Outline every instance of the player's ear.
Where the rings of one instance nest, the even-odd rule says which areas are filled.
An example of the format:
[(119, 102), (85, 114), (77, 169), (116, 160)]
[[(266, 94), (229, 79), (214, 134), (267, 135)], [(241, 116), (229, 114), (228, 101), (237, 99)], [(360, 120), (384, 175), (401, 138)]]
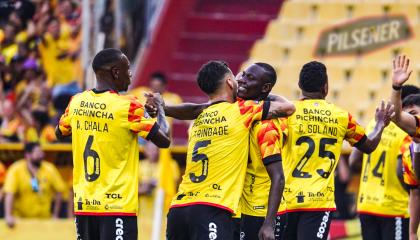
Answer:
[(329, 89), (328, 84), (328, 80), (324, 85), (322, 89), (322, 92), (325, 98), (328, 94)]
[(111, 70), (111, 74), (114, 79), (119, 79), (119, 69), (116, 67), (112, 67)]
[(264, 85), (263, 83), (262, 89), (262, 93), (269, 93), (271, 91), (272, 87), (272, 83), (265, 83)]
[(233, 89), (234, 87), (234, 83), (233, 82), (234, 80), (229, 76), (227, 77), (226, 78), (226, 82), (230, 89)]

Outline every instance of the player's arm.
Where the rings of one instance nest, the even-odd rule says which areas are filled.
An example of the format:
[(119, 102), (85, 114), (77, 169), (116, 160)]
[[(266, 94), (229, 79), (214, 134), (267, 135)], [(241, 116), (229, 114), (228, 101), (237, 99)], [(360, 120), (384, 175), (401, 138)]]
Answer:
[(357, 173), (361, 171), (363, 158), (363, 152), (362, 152), (356, 148), (353, 148), (351, 153), (349, 157), (349, 162), (350, 168), (353, 172)]
[(398, 126), (412, 136), (416, 135), (417, 121), (416, 117), (411, 115), (408, 113), (402, 111), (401, 89), (404, 84), (409, 78), (413, 70), (408, 70), (410, 60), (404, 56), (397, 56), (393, 61), (392, 89), (393, 88), (391, 96), (391, 101), (394, 105), (395, 109), (395, 116), (393, 120)]
[(270, 95), (270, 99), (272, 99), (275, 101), (269, 101), (269, 110), (264, 119), (272, 119), (276, 118), (287, 117), (293, 114), (296, 110), (294, 104), (283, 97), (274, 95)]
[(160, 127), (157, 133), (151, 136), (150, 137), (150, 141), (160, 148), (168, 148), (170, 144), (170, 140), (169, 133), (170, 132), (169, 125), (166, 119), (165, 114), (165, 113), (161, 104), (158, 108), (157, 124)]
[(380, 106), (376, 109), (375, 120), (376, 120), (376, 124), (373, 131), (365, 138), (354, 145), (355, 147), (364, 153), (368, 154), (374, 151), (378, 145), (381, 139), (382, 134), (385, 127), (389, 125), (391, 119), (394, 115), (394, 108), (392, 104), (388, 102), (385, 107), (385, 105), (384, 101), (382, 101)]
[(271, 184), (269, 192), (267, 212), (265, 220), (259, 232), (259, 239), (274, 239), (274, 232), (273, 228), (275, 225), (275, 219), (277, 211), (279, 207), (282, 196), (285, 183), (283, 169), (281, 159), (281, 141), (282, 133), (273, 121), (268, 120), (257, 123), (254, 127), (257, 131), (257, 139), (262, 159), (271, 181)]
[(193, 103), (183, 103), (175, 105), (166, 105), (162, 97), (159, 93), (146, 93), (145, 95), (147, 99), (145, 106), (146, 111), (148, 112), (150, 116), (155, 117), (157, 114), (159, 106), (162, 106), (166, 116), (172, 117), (181, 120), (193, 120), (197, 118), (202, 111), (210, 105), (209, 103), (203, 103), (199, 104)]
[(13, 228), (15, 224), (15, 219), (13, 215), (13, 214), (14, 194), (10, 192), (6, 192), (5, 197), (5, 220), (8, 227)]
[(62, 140), (71, 135), (71, 117), (69, 113), (70, 103), (71, 105), (71, 99), (65, 111), (62, 116), (61, 116), (58, 124), (55, 129), (56, 138), (59, 140)]
[(61, 192), (57, 192), (55, 195), (54, 202), (53, 211), (53, 215), (52, 213), (53, 218), (59, 218), (59, 215), (62, 203), (62, 194)]
[(414, 240), (417, 239), (417, 234), (420, 221), (420, 187), (415, 188), (417, 189), (411, 189), (410, 192), (409, 205), (410, 217), (409, 230), (410, 240)]

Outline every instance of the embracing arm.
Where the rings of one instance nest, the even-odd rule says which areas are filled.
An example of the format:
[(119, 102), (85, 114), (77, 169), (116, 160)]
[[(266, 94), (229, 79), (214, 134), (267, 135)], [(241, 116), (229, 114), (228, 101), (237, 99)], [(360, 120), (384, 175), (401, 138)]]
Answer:
[(180, 120), (193, 120), (197, 118), (201, 113), (203, 110), (209, 106), (209, 103), (195, 104), (197, 103), (183, 103), (181, 104), (169, 106), (164, 106), (164, 110), (166, 115)]
[(283, 97), (274, 95), (270, 95), (269, 97), (270, 101), (270, 107), (266, 118), (268, 119), (272, 119), (276, 118), (285, 117), (292, 115), (296, 110), (294, 104)]

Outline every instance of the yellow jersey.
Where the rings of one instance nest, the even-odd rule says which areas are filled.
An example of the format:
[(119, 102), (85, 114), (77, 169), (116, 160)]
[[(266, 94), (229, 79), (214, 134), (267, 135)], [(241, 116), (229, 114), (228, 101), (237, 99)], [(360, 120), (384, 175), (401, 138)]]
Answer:
[(265, 217), (268, 205), (269, 192), (271, 184), (270, 178), (266, 170), (265, 165), (277, 161), (281, 161), (282, 133), (282, 124), (279, 118), (274, 120), (267, 120), (255, 122), (250, 132), (250, 140), (249, 157), (241, 200), (241, 213), (251, 216)]
[(95, 90), (89, 90), (74, 96), (59, 122), (59, 129), (63, 135), (72, 135), (73, 164), (74, 168), (73, 173), (74, 203), (76, 215), (136, 215), (138, 211), (138, 180), (139, 149), (137, 142), (137, 135), (149, 140), (159, 129), (155, 119), (144, 118), (144, 109), (136, 97), (128, 95), (124, 96), (112, 91), (99, 92)]
[(172, 202), (171, 207), (180, 207), (197, 204), (214, 206), (234, 213), (238, 213), (239, 201), (242, 193), (248, 157), (249, 141), (249, 131), (254, 121), (258, 121), (263, 119), (269, 108), (269, 102), (260, 102), (239, 100), (235, 103), (221, 102), (216, 102), (207, 108), (197, 117), (189, 131), (189, 142), (188, 147), (185, 173), (181, 183), (179, 189)]
[(302, 211), (331, 211), (335, 210), (334, 194), (334, 172), (341, 152), (343, 140), (347, 140), (351, 145), (356, 146), (363, 143), (367, 138), (363, 129), (348, 112), (322, 99), (308, 99), (295, 102), (296, 112), (287, 118), (287, 140), (282, 152), (282, 155), (286, 181), (283, 196), (285, 201), (282, 201), (279, 210), (279, 215), (285, 212)]
[[(384, 130), (379, 144), (375, 151), (370, 154), (364, 154), (360, 183), (357, 209), (359, 213), (382, 216), (397, 217), (409, 217), (408, 206), (408, 202), (409, 198), (408, 193), (402, 184), (397, 174), (397, 170), (398, 160), (411, 143), (411, 138), (401, 129), (395, 124), (392, 121)], [(367, 132), (373, 132), (375, 125), (375, 120), (371, 120), (367, 127)]]
[(51, 206), (55, 194), (60, 193), (64, 194), (66, 190), (65, 184), (60, 174), (55, 166), (49, 162), (43, 161), (35, 177), (37, 179), (38, 187), (34, 188), (32, 184), (32, 177), (29, 171), (26, 160), (19, 160), (11, 165), (8, 169), (4, 185), (4, 192), (14, 194), (15, 201), (13, 205), (13, 212), (15, 216), (26, 218), (51, 218)]
[(416, 188), (420, 185), (420, 181), (417, 177), (413, 167), (413, 162), (415, 158), (414, 159), (413, 152), (414, 154), (412, 143), (407, 149), (403, 149), (405, 150), (403, 154), (402, 161), (402, 165), (403, 177), (404, 183), (408, 185), (411, 188)]

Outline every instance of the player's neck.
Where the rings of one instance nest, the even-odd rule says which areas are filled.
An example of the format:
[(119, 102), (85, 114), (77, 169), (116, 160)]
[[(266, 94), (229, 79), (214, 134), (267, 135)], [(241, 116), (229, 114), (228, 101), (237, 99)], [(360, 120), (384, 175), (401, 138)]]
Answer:
[(234, 102), (234, 98), (231, 95), (224, 93), (220, 94), (216, 94), (211, 96), (209, 96), (209, 99), (211, 103), (215, 102), (219, 102), (223, 101), (232, 103)]
[(118, 92), (115, 87), (110, 85), (111, 84), (104, 83), (100, 83), (98, 82), (95, 88), (98, 92), (102, 92), (108, 90), (112, 90), (116, 92)]
[(321, 92), (310, 92), (302, 91), (300, 99), (325, 99), (325, 97), (323, 93)]

